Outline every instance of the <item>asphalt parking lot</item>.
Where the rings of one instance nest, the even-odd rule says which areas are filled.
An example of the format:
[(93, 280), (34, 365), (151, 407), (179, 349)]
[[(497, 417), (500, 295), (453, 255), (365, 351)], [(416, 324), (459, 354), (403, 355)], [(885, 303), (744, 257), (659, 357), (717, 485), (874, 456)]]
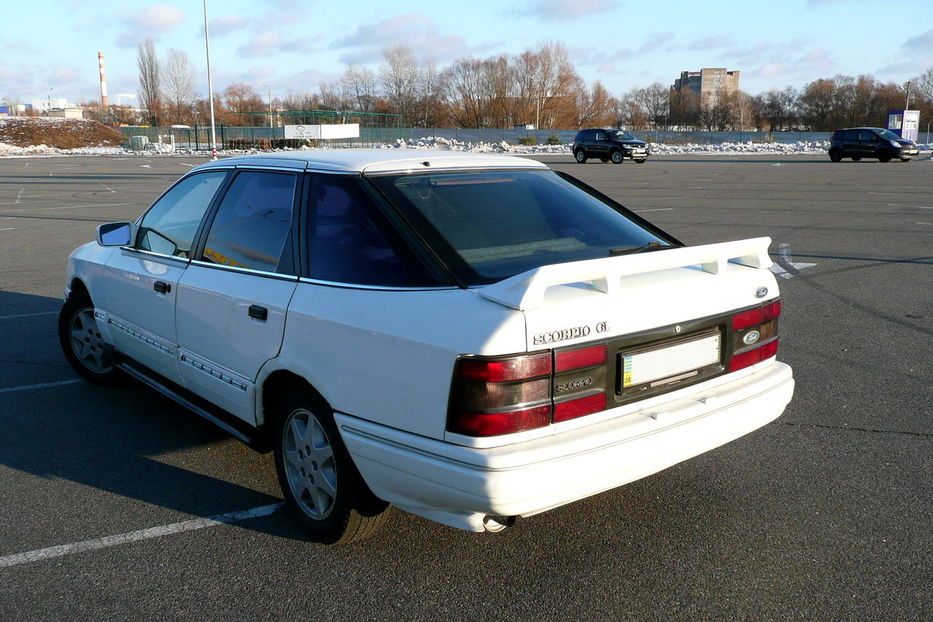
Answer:
[(782, 274), (781, 358), (795, 369), (796, 395), (782, 418), (745, 438), (638, 482), (529, 519), (500, 534), (468, 534), (396, 511), (390, 524), (369, 541), (341, 548), (310, 544), (283, 510), (270, 455), (259, 455), (147, 388), (101, 388), (78, 380), (59, 351), (55, 328), (67, 255), (105, 221), (134, 219), (169, 183), (201, 160), (190, 158), (0, 158), (0, 620), (138, 619), (600, 619), (933, 620), (933, 284), (933, 161), (830, 163), (828, 156), (660, 156), (642, 165), (574, 164), (570, 157), (542, 157), (554, 168), (575, 174), (690, 244), (770, 235)]

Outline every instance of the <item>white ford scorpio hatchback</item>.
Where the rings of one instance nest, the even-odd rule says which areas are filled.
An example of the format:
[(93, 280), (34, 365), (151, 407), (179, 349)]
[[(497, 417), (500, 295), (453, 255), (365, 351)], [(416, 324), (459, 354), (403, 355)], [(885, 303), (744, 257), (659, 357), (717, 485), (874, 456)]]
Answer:
[(776, 361), (780, 303), (765, 238), (688, 247), (606, 196), (538, 162), (512, 157), (401, 150), (347, 150), (237, 157), (200, 165), (171, 186), (137, 221), (100, 225), (96, 240), (71, 253), (59, 327), (63, 351), (80, 376), (105, 383), (127, 375), (140, 380), (260, 450), (272, 450), (285, 500), (315, 540), (331, 543), (362, 539), (381, 524), (387, 504), (451, 526), (474, 531), (498, 531), (525, 517), (634, 481), (742, 436), (777, 418), (791, 399), (794, 383), (789, 366)]

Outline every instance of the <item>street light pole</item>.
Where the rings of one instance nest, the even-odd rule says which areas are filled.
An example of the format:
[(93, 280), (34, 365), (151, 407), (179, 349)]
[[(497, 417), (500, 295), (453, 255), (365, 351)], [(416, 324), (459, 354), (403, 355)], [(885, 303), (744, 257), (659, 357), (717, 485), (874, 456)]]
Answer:
[(910, 109), (909, 108), (909, 104), (910, 92), (912, 84), (912, 82), (911, 81), (907, 81), (905, 87), (906, 85), (906, 94), (905, 111)]
[(215, 120), (213, 99), (212, 76), (211, 71), (208, 23), (207, 0), (203, 0), (206, 55), (208, 84), (208, 93), (211, 128), (211, 150), (212, 160), (217, 160), (217, 154)]

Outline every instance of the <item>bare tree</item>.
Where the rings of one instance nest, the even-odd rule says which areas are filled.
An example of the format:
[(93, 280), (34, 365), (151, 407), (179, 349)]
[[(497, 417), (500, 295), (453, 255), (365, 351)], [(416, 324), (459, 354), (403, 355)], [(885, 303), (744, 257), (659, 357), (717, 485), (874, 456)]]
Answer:
[(383, 50), (384, 62), (380, 69), (380, 79), (382, 83), (384, 94), (390, 109), (395, 113), (403, 115), (405, 119), (410, 122), (414, 121), (417, 101), (418, 69), (418, 64), (411, 50), (404, 46), (394, 46)]
[(186, 123), (190, 121), (192, 116), (192, 106), (196, 96), (194, 85), (194, 72), (188, 56), (184, 51), (174, 48), (169, 50), (164, 65), (164, 90), (169, 118), (179, 123)]
[(617, 102), (610, 94), (601, 81), (597, 80), (589, 91), (581, 89), (577, 96), (577, 115), (576, 126), (580, 127), (598, 125), (596, 126), (612, 125), (616, 120), (616, 112)]
[(441, 83), (445, 99), (453, 122), (459, 127), (480, 128), (485, 127), (485, 112), (488, 102), (488, 95), (484, 89), (484, 61), (472, 58), (457, 60), (443, 72)]
[(834, 125), (833, 121), (836, 93), (836, 85), (834, 79), (818, 79), (806, 85), (799, 97), (799, 105), (802, 119), (811, 130), (821, 131), (833, 129)]
[(140, 105), (146, 112), (146, 119), (151, 126), (159, 126), (162, 109), (162, 96), (161, 69), (158, 57), (157, 57), (152, 39), (147, 38), (144, 42), (140, 43), (137, 54), (137, 59), (139, 74), (139, 97)]
[(374, 112), (378, 93), (378, 88), (375, 74), (368, 69), (349, 64), (341, 79), (341, 83), (348, 99), (353, 102), (353, 109), (363, 112)]
[(645, 113), (648, 119), (653, 125), (655, 129), (662, 129), (666, 126), (670, 112), (670, 89), (657, 82), (644, 89), (637, 90), (637, 98)]
[(264, 106), (261, 98), (251, 85), (243, 83), (237, 83), (229, 86), (223, 91), (224, 112), (222, 116), (224, 122), (230, 125), (241, 125), (254, 124), (255, 119), (246, 113), (264, 110)]

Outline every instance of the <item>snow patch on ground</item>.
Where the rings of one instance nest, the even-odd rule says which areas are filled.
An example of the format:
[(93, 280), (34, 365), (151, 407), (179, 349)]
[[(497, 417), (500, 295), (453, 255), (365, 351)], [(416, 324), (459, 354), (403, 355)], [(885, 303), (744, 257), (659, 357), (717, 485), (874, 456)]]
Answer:
[[(792, 143), (754, 143), (686, 144), (682, 145), (651, 143), (649, 147), (651, 155), (794, 155), (801, 154), (826, 155), (829, 145), (828, 141), (800, 141)], [(377, 148), (390, 149), (443, 150), (476, 153), (493, 153), (523, 155), (571, 155), (571, 145), (515, 145), (504, 142), (464, 142), (441, 137), (430, 137), (420, 139), (398, 140), (394, 143), (378, 145)], [(119, 147), (90, 147), (74, 149), (60, 149), (43, 145), (21, 147), (0, 143), (0, 157), (10, 156), (97, 155), (128, 155), (151, 156), (156, 154), (171, 155), (171, 146), (167, 144), (149, 143), (144, 151), (132, 151)], [(175, 156), (210, 155), (210, 151), (179, 148), (174, 151)], [(256, 150), (226, 150), (222, 155), (232, 155), (260, 153)], [(918, 145), (922, 152), (933, 149), (932, 144)], [(330, 149), (334, 147), (303, 147), (298, 150)], [(933, 153), (930, 153), (918, 159), (933, 160)]]

